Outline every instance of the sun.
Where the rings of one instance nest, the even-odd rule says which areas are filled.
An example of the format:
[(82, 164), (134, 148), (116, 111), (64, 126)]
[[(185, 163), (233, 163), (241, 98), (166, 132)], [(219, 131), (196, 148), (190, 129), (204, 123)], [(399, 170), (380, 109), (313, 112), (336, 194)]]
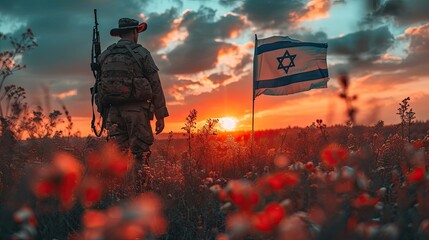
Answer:
[(236, 129), (238, 121), (236, 118), (232, 117), (223, 117), (219, 119), (219, 123), (222, 129), (223, 130), (228, 131), (232, 131)]

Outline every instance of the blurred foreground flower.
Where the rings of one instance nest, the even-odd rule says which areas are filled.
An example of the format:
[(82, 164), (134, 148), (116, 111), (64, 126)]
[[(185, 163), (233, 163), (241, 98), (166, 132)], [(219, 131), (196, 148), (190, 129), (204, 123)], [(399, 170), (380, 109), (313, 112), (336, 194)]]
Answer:
[(253, 217), (252, 222), (255, 229), (260, 232), (265, 233), (272, 231), (281, 221), (285, 216), (286, 215), (285, 210), (280, 204), (274, 202), (267, 205), (263, 211), (258, 213)]
[(83, 170), (83, 166), (78, 160), (68, 153), (61, 152), (55, 154), (49, 166), (42, 168), (37, 171), (35, 181), (30, 182), (30, 185), (35, 196), (41, 199), (52, 197), (59, 200), (62, 208), (67, 209), (73, 205), (74, 201), (73, 195), (82, 179)]
[(226, 191), (229, 195), (229, 197), (234, 204), (240, 208), (246, 211), (253, 209), (258, 203), (260, 199), (259, 193), (252, 186), (249, 181), (243, 180), (231, 180), (226, 187)]
[(83, 221), (84, 229), (82, 232), (82, 239), (89, 240), (99, 240), (122, 239), (126, 240), (143, 239), (152, 239), (155, 237), (159, 237), (167, 232), (167, 221), (163, 215), (163, 207), (160, 198), (153, 193), (145, 193), (119, 206), (114, 206), (104, 211), (92, 210), (88, 210), (84, 213), (82, 223)]
[[(63, 152), (56, 153), (53, 157), (49, 165), (36, 170), (35, 179), (31, 180), (30, 184), (32, 191), (39, 200), (59, 200), (60, 206), (62, 210), (69, 210), (74, 204), (78, 196), (84, 207), (90, 207), (99, 202), (110, 187), (118, 184), (114, 182), (123, 179), (131, 169), (133, 164), (133, 159), (130, 154), (123, 153), (115, 144), (107, 143), (100, 151), (88, 153), (86, 157), (86, 164), (85, 166), (73, 156), (71, 154)], [(86, 173), (84, 177), (84, 169)]]
[(321, 151), (321, 159), (326, 166), (331, 166), (331, 167), (344, 162), (348, 157), (348, 150), (345, 148), (335, 144), (330, 144)]
[(92, 174), (103, 173), (107, 179), (108, 178), (114, 177), (119, 178), (124, 177), (127, 172), (131, 169), (133, 164), (133, 160), (132, 156), (121, 151), (117, 145), (112, 143), (106, 143), (100, 151), (96, 152), (91, 152), (87, 154), (86, 159), (86, 163), (89, 173)]
[(410, 183), (417, 183), (425, 180), (426, 179), (426, 175), (425, 166), (419, 166), (414, 168), (407, 174), (407, 178)]

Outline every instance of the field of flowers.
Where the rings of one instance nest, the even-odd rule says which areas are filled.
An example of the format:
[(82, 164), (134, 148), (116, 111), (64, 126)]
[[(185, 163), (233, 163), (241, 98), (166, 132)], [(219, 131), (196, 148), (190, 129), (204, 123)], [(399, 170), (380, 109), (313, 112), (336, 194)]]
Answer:
[(115, 146), (100, 139), (56, 136), (18, 141), (12, 141), (2, 134), (0, 182), (1, 203), (0, 239), (381, 239), (426, 239), (429, 235), (429, 181), (427, 175), (429, 140), (429, 123), (413, 123), (410, 139), (401, 134), (401, 126), (384, 126), (382, 121), (371, 127), (353, 126), (326, 127), (321, 119), (305, 128), (292, 128), (256, 132), (255, 144), (252, 149), (249, 133), (216, 133), (216, 121), (210, 119), (202, 129), (184, 128), (186, 138), (174, 139), (172, 134), (166, 139), (155, 143), (144, 187), (145, 193), (136, 195), (132, 188), (129, 171), (133, 164), (131, 156), (118, 150)]

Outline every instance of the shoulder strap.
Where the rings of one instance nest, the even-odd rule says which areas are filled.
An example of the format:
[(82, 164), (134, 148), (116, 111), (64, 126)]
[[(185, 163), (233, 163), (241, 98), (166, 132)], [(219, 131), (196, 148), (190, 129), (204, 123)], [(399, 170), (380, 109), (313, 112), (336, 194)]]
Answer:
[(135, 52), (139, 55), (144, 59), (148, 61), (146, 62), (152, 67), (154, 71), (159, 71), (159, 69), (156, 65), (149, 51), (145, 48), (139, 44), (135, 49)]
[(143, 65), (136, 54), (130, 47), (129, 45), (125, 45), (125, 46), (127, 49), (131, 54), (138, 64), (141, 69), (143, 68)]

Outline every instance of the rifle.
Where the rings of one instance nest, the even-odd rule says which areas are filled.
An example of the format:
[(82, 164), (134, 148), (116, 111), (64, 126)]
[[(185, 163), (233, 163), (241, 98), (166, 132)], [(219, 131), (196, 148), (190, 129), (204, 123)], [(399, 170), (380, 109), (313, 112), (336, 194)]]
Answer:
[(93, 36), (91, 54), (91, 64), (90, 64), (95, 80), (96, 80), (94, 86), (90, 88), (91, 93), (92, 115), (91, 127), (96, 136), (99, 137), (101, 136), (105, 128), (107, 117), (109, 110), (109, 108), (97, 102), (96, 102), (98, 113), (99, 111), (102, 119), (102, 125), (100, 131), (97, 131), (95, 124), (94, 101), (98, 100), (96, 99), (98, 92), (98, 86), (100, 81), (101, 71), (101, 67), (97, 60), (99, 55), (101, 54), (100, 38), (99, 35), (97, 16), (97, 11), (98, 10), (94, 9), (94, 14), (95, 24), (93, 28)]

